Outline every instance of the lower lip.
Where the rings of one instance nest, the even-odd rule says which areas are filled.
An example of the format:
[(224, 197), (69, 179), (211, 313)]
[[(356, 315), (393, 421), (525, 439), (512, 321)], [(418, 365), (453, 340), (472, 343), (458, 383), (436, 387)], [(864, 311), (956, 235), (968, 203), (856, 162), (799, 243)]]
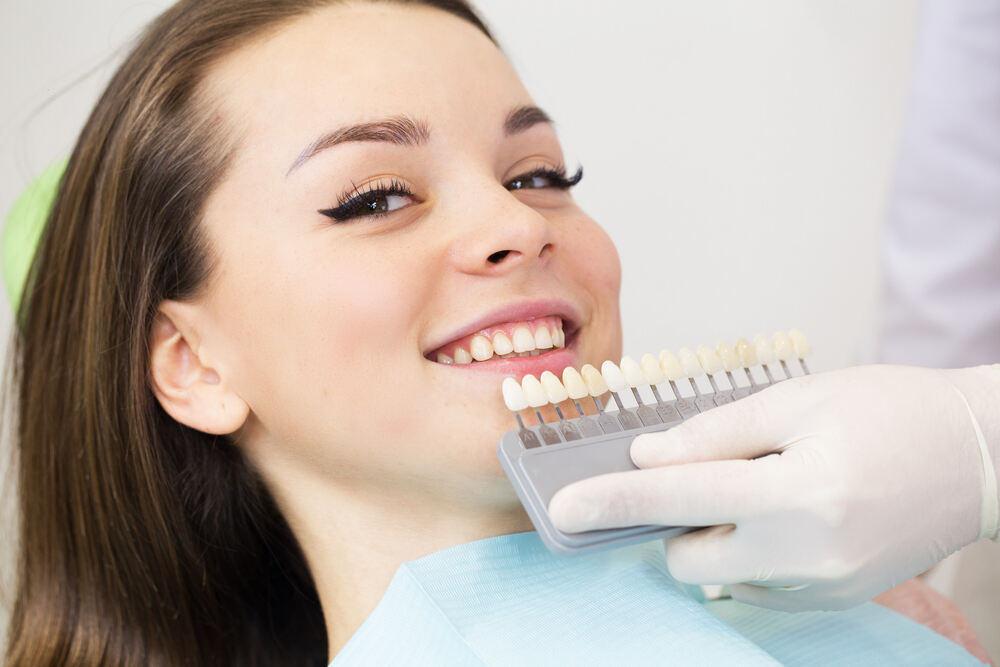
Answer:
[(575, 333), (571, 339), (566, 341), (565, 347), (559, 348), (553, 348), (536, 356), (497, 358), (481, 362), (474, 362), (467, 364), (436, 364), (446, 368), (498, 376), (514, 376), (519, 378), (527, 374), (539, 376), (545, 371), (549, 371), (560, 377), (566, 367), (576, 365), (577, 359), (575, 348)]

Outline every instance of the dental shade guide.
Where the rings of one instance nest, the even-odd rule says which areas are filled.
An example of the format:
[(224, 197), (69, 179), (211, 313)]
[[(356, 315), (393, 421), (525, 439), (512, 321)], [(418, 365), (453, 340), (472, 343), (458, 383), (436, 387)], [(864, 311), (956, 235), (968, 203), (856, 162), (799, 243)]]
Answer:
[[(497, 456), (544, 544), (559, 556), (618, 547), (695, 530), (691, 527), (647, 525), (564, 534), (553, 526), (546, 510), (553, 495), (565, 485), (600, 474), (636, 470), (629, 453), (633, 438), (638, 434), (665, 430), (701, 412), (743, 398), (793, 376), (789, 363), (796, 359), (803, 375), (810, 373), (804, 360), (812, 351), (803, 332), (793, 329), (787, 333), (779, 332), (769, 339), (759, 334), (751, 343), (741, 338), (733, 344), (720, 343), (714, 348), (703, 344), (694, 351), (683, 347), (678, 355), (663, 349), (658, 358), (648, 353), (638, 363), (626, 355), (619, 365), (605, 360), (600, 371), (592, 365), (563, 369), (562, 379), (547, 370), (540, 379), (526, 374), (520, 381), (506, 377), (501, 386), (506, 407), (514, 413), (518, 428), (504, 433), (497, 446)], [(682, 396), (675, 383), (686, 378), (695, 393), (693, 398)], [(558, 420), (546, 424), (540, 408), (552, 404)], [(705, 374), (713, 391), (701, 392), (694, 379)], [(588, 415), (580, 401), (590, 396), (598, 414)], [(732, 373), (742, 368), (750, 385), (739, 386)], [(768, 380), (762, 384), (753, 377), (752, 368), (758, 365)], [(780, 362), (785, 378), (775, 378), (769, 365)], [(538, 424), (527, 426), (520, 413), (530, 410)], [(648, 387), (655, 401), (655, 407), (642, 399), (641, 389)], [(606, 409), (600, 398), (609, 393), (617, 409)], [(577, 416), (567, 417), (561, 405), (571, 405)], [(722, 388), (716, 375), (724, 372), (729, 386)], [(631, 394), (636, 405), (627, 405), (622, 397)], [(669, 387), (667, 401), (659, 389)]]

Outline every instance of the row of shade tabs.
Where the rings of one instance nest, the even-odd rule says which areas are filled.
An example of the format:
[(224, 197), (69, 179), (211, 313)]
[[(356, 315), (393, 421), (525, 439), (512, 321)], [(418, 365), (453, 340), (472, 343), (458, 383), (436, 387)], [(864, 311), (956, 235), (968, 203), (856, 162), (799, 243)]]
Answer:
[[(785, 379), (793, 376), (788, 364), (796, 360), (804, 374), (810, 373), (804, 359), (812, 352), (805, 334), (795, 328), (786, 332), (777, 332), (770, 338), (760, 334), (751, 341), (741, 338), (731, 344), (723, 342), (714, 347), (700, 344), (694, 351), (683, 347), (676, 355), (668, 350), (661, 351), (658, 357), (646, 353), (638, 362), (626, 355), (618, 365), (609, 360), (604, 362), (600, 370), (589, 364), (585, 365), (578, 371), (572, 367), (565, 368), (561, 379), (548, 370), (537, 377), (527, 373), (521, 381), (508, 377), (502, 383), (503, 399), (508, 409), (515, 412), (573, 400), (581, 416), (583, 412), (578, 400), (589, 396), (593, 398), (599, 410), (604, 411), (598, 399), (610, 391), (621, 409), (618, 394), (631, 389), (636, 401), (642, 404), (637, 388), (647, 386), (651, 388), (657, 403), (663, 403), (656, 385), (668, 383), (676, 400), (686, 402), (675, 382), (688, 380), (696, 398), (701, 395), (695, 378), (706, 375), (715, 396), (725, 396), (727, 400), (740, 397), (730, 395), (736, 391), (744, 395), (773, 384), (776, 380), (771, 365), (780, 364)], [(759, 383), (751, 372), (754, 367), (760, 367), (767, 379), (766, 383)], [(726, 374), (729, 388), (719, 389), (715, 374)], [(746, 377), (746, 384), (738, 383), (733, 372), (740, 372)]]

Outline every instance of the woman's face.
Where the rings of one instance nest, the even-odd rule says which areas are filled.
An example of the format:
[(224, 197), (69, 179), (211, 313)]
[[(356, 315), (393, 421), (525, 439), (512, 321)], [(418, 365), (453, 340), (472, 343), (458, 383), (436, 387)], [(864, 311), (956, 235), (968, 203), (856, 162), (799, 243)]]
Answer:
[[(547, 171), (558, 171), (564, 162), (559, 141), (501, 52), (474, 26), (443, 12), (427, 8), (362, 4), (327, 8), (299, 20), (226, 57), (209, 74), (206, 87), (219, 118), (236, 138), (237, 150), (229, 171), (207, 202), (203, 225), (218, 261), (217, 272), (197, 306), (203, 315), (199, 346), (251, 412), (236, 438), (270, 476), (459, 496), (469, 503), (514, 499), (494, 455), (498, 436), (516, 425), (500, 398), (501, 379), (618, 357), (621, 343), (618, 303), (620, 264), (610, 239)], [(567, 343), (537, 356), (445, 364), (438, 354), (462, 361), (465, 353), (485, 354), (481, 339), (473, 346), (470, 335), (480, 332), (522, 338), (542, 325)]]

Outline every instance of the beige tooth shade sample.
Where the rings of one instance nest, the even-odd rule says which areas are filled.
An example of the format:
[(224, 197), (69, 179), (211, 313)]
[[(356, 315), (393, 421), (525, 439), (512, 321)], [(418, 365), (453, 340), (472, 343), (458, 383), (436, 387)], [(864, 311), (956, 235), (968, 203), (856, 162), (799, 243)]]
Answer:
[(586, 397), (589, 394), (587, 386), (579, 372), (574, 367), (566, 367), (563, 372), (562, 377), (563, 384), (567, 391), (569, 398), (576, 400)]
[(550, 402), (554, 404), (558, 404), (568, 399), (568, 393), (566, 389), (557, 377), (550, 371), (544, 371), (540, 377), (540, 383), (544, 390)]
[(701, 375), (703, 371), (697, 357), (693, 351), (686, 347), (680, 349), (678, 353), (678, 357), (682, 368), (686, 376), (691, 377), (695, 377)]
[(779, 361), (789, 361), (795, 359), (795, 351), (790, 337), (785, 333), (780, 331), (775, 333), (772, 339), (773, 350), (776, 356)]
[(621, 370), (618, 366), (608, 359), (602, 364), (601, 373), (608, 387), (612, 392), (619, 393), (627, 389), (627, 384), (624, 376)]
[(527, 400), (529, 406), (535, 408), (542, 407), (548, 403), (548, 398), (539, 380), (532, 375), (528, 374), (522, 378), (521, 385)]
[(647, 353), (640, 359), (640, 367), (647, 383), (651, 385), (655, 385), (664, 382), (666, 378), (660, 365), (656, 359), (652, 354)]
[(717, 353), (709, 345), (703, 344), (697, 348), (697, 357), (701, 367), (706, 373), (710, 375), (718, 372), (722, 370), (723, 364)]
[(749, 343), (745, 338), (738, 338), (734, 344), (735, 350), (744, 368), (749, 368), (758, 364), (758, 360), (754, 346)]
[(679, 360), (670, 350), (662, 350), (659, 355), (659, 361), (663, 372), (668, 380), (675, 381), (680, 380), (686, 377)]
[(774, 350), (769, 341), (763, 334), (759, 334), (754, 337), (753, 341), (754, 349), (758, 362), (762, 366), (776, 361)]
[(640, 366), (635, 360), (628, 356), (624, 356), (621, 361), (620, 368), (628, 387), (637, 388), (647, 383)]
[(581, 372), (584, 381), (587, 386), (589, 394), (593, 397), (600, 397), (609, 391), (608, 385), (600, 372), (593, 366), (588, 364), (582, 367)]
[(716, 348), (717, 353), (726, 371), (731, 372), (740, 368), (740, 358), (732, 346), (725, 342), (719, 342)]
[(796, 356), (801, 359), (811, 355), (811, 346), (804, 333), (796, 328), (789, 331), (789, 338), (790, 338), (794, 348)]

